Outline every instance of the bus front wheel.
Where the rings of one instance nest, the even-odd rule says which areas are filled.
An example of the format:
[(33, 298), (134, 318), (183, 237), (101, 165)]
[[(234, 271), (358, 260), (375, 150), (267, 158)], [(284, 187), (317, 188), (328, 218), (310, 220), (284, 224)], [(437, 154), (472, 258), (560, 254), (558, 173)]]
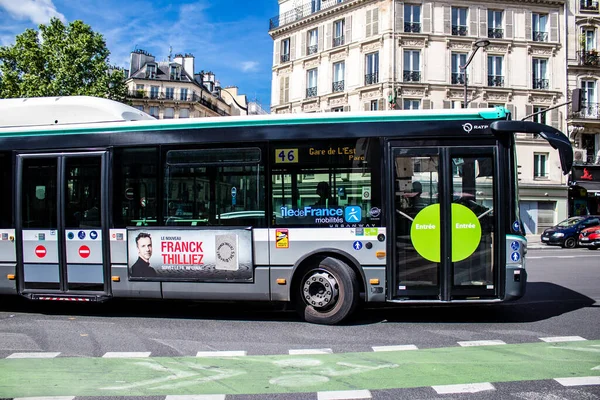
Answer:
[(345, 263), (337, 259), (329, 257), (320, 261), (319, 265), (315, 268), (308, 269), (303, 275), (299, 284), (296, 288), (296, 306), (299, 313), (307, 322), (331, 325), (339, 323), (353, 312), (359, 300), (359, 288), (355, 272)]

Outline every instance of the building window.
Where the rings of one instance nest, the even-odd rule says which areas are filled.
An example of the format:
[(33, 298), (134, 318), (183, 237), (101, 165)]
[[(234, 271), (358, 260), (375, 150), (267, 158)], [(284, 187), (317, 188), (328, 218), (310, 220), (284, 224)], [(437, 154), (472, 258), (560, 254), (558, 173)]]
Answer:
[(288, 39), (283, 39), (281, 42), (281, 49), (280, 60), (282, 63), (290, 61), (290, 38), (286, 38)]
[(148, 64), (147, 66), (146, 77), (150, 79), (152, 79), (156, 78), (156, 65), (154, 64)]
[(186, 88), (181, 88), (180, 91), (180, 100), (183, 101), (187, 101), (188, 99), (188, 89)]
[(532, 13), (532, 33), (533, 41), (537, 41), (544, 42), (548, 41), (547, 25), (548, 15), (546, 14)]
[(365, 85), (375, 84), (379, 82), (378, 75), (378, 52), (374, 53), (370, 53), (365, 56)]
[(467, 15), (468, 9), (460, 7), (453, 7), (451, 12), (452, 16), (452, 35), (457, 36), (466, 36), (468, 32), (467, 23)]
[(157, 106), (150, 106), (149, 109), (149, 114), (154, 117), (157, 118), (159, 117), (159, 107)]
[(144, 106), (142, 105), (134, 105), (134, 109), (135, 108), (141, 111), (144, 111)]
[(598, 113), (598, 107), (596, 91), (596, 81), (592, 80), (581, 80), (581, 88), (584, 93), (582, 113), (584, 118), (597, 118), (599, 114)]
[(404, 32), (415, 33), (421, 33), (421, 5), (404, 4)]
[(174, 108), (170, 107), (168, 107), (164, 109), (163, 116), (164, 119), (173, 119), (174, 117)]
[(547, 171), (547, 167), (548, 153), (534, 153), (534, 179), (542, 179), (548, 177)]
[(497, 87), (504, 87), (503, 66), (503, 56), (488, 56), (488, 86)]
[(314, 97), (317, 96), (317, 86), (318, 72), (316, 68), (307, 71), (307, 81), (306, 98)]
[(452, 100), (451, 107), (453, 109), (459, 109), (463, 108), (463, 102), (461, 101), (454, 100), (453, 102)]
[(173, 80), (181, 80), (181, 76), (180, 67), (176, 66), (171, 66), (170, 69), (170, 79)]
[[(543, 113), (535, 115), (532, 118), (534, 123), (535, 122), (543, 124), (546, 124), (546, 113)], [(542, 111), (546, 110), (546, 107), (538, 106), (534, 106), (533, 109), (533, 113), (541, 112)]]
[(378, 111), (379, 109), (379, 100), (371, 100), (370, 103), (370, 110), (373, 111)]
[(189, 109), (185, 108), (181, 108), (179, 111), (179, 118), (189, 118)]
[(581, 35), (580, 40), (579, 61), (580, 65), (589, 65), (596, 66), (600, 65), (600, 58), (598, 52), (596, 48), (596, 34), (594, 29), (583, 29)]
[(152, 99), (156, 99), (158, 98), (159, 88), (158, 86), (151, 86), (150, 94), (150, 98)]
[(308, 42), (307, 51), (307, 55), (316, 54), (318, 51), (318, 29), (315, 28), (307, 32), (307, 44)]
[(321, 0), (311, 0), (311, 13), (314, 13), (320, 11), (321, 7)]
[(166, 95), (165, 93), (166, 99), (174, 99), (174, 88), (172, 87), (167, 87), (166, 90)]
[(333, 77), (332, 92), (344, 92), (345, 62), (338, 62), (333, 65)]
[(333, 25), (334, 30), (333, 43), (333, 47), (340, 46), (344, 44), (344, 37), (345, 21), (343, 18), (342, 20), (338, 20), (334, 22), (334, 27)]
[(599, 8), (598, 5), (598, 0), (580, 0), (580, 9), (583, 11), (595, 11), (597, 12)]
[(547, 77), (547, 65), (548, 59), (541, 59), (533, 58), (533, 89), (548, 90), (549, 88), (549, 81)]
[(421, 77), (420, 76), (420, 51), (416, 50), (404, 50), (404, 61), (403, 82), (419, 82)]
[(134, 95), (134, 97), (139, 98), (143, 98), (145, 93), (144, 86), (143, 84), (137, 84), (136, 87)]
[(467, 57), (467, 53), (451, 53), (451, 84), (459, 84), (464, 85), (466, 79), (468, 80), (468, 76), (466, 76), (466, 71), (463, 71), (460, 67), (466, 64)]
[(502, 29), (503, 12), (496, 10), (488, 10), (488, 38), (503, 38), (503, 27)]
[(416, 110), (420, 109), (420, 100), (410, 99), (405, 99), (403, 102), (403, 109), (408, 110)]
[(344, 107), (342, 106), (340, 107), (335, 107), (331, 108), (331, 112), (344, 112)]

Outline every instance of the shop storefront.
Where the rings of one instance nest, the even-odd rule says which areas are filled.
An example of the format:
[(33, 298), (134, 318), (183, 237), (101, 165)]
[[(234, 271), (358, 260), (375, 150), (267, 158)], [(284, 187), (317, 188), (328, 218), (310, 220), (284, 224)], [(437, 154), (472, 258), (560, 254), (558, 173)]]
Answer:
[(573, 166), (571, 174), (569, 192), (569, 216), (584, 215), (589, 214), (596, 215), (600, 215), (600, 165), (585, 165), (581, 166)]

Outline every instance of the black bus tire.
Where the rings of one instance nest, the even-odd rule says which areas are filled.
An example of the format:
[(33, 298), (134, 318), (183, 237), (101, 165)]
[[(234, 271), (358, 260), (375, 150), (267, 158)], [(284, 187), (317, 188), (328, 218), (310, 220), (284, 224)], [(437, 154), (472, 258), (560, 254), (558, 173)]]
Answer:
[(359, 287), (355, 272), (345, 263), (337, 259), (329, 257), (324, 259), (314, 268), (310, 268), (304, 272), (295, 290), (295, 305), (298, 312), (305, 321), (318, 324), (331, 325), (339, 323), (350, 315), (356, 307), (359, 301)]

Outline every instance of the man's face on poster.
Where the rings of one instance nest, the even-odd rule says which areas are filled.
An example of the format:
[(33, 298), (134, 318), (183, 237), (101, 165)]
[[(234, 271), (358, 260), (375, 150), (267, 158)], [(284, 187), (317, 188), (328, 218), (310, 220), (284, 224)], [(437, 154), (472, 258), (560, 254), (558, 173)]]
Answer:
[(150, 258), (152, 255), (152, 242), (151, 238), (147, 237), (143, 237), (139, 239), (137, 244), (139, 257), (145, 261), (149, 263)]

